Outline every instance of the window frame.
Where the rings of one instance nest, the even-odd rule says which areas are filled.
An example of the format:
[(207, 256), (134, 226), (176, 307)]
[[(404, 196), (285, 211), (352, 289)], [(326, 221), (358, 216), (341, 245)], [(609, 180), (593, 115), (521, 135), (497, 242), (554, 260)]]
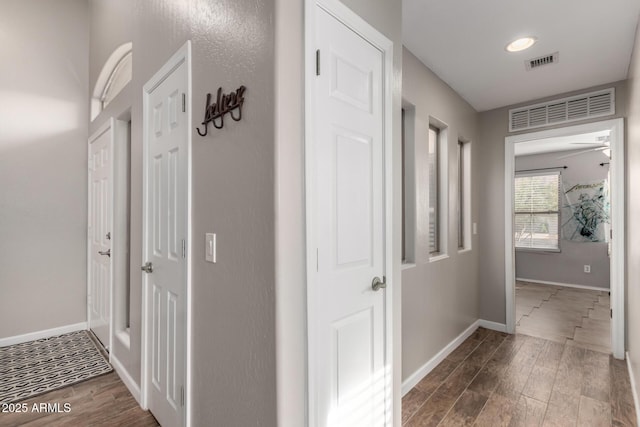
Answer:
[[(562, 211), (561, 207), (562, 197), (562, 175), (561, 170), (554, 170), (550, 169), (544, 172), (529, 172), (525, 171), (521, 172), (516, 171), (514, 177), (514, 206), (513, 211), (514, 231), (513, 235), (514, 241), (514, 249), (518, 252), (543, 252), (558, 253), (562, 252), (561, 247), (561, 237)], [(516, 209), (516, 182), (517, 178), (540, 176), (553, 176), (553, 175), (557, 176), (558, 183), (557, 188), (557, 194), (558, 200), (557, 207), (557, 211), (550, 210), (546, 211), (540, 211), (518, 212)], [(515, 237), (516, 233), (515, 227), (517, 215), (549, 215), (551, 214), (557, 214), (557, 248), (529, 247), (518, 246), (518, 243)]]

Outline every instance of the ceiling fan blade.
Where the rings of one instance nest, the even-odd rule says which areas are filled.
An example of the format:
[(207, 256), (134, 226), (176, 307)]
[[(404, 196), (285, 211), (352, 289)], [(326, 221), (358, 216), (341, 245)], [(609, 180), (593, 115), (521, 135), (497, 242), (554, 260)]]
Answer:
[(572, 153), (562, 156), (557, 157), (558, 160), (572, 157), (577, 156), (591, 152), (604, 150), (608, 148), (607, 146), (600, 146), (602, 147), (598, 147), (584, 150), (577, 152)]

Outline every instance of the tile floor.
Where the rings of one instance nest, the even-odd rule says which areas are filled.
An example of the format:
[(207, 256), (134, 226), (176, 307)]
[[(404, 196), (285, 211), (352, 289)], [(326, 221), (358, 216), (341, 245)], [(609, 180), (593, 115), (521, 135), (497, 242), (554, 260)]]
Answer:
[(608, 291), (596, 291), (553, 286), (517, 281), (516, 286), (516, 332), (523, 334), (546, 339), (564, 344), (585, 348), (606, 353), (610, 353), (611, 346), (610, 341), (611, 337), (610, 314), (610, 299)]
[(560, 426), (636, 426), (636, 419), (629, 379), (625, 362), (614, 359), (608, 354), (556, 341), (525, 335), (510, 335), (479, 328), (407, 394), (402, 401), (402, 426)]

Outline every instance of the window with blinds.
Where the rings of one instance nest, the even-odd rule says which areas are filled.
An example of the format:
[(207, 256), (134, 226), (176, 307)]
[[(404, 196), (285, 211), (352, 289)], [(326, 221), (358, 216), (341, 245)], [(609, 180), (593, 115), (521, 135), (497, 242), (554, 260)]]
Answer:
[(429, 184), (429, 251), (431, 255), (436, 255), (441, 252), (440, 237), (440, 151), (440, 129), (430, 125), (428, 139), (428, 162)]
[(559, 251), (559, 236), (560, 214), (559, 208), (560, 182), (561, 176), (559, 172), (545, 174), (527, 175), (517, 175), (515, 179), (515, 244), (516, 248), (552, 251)]

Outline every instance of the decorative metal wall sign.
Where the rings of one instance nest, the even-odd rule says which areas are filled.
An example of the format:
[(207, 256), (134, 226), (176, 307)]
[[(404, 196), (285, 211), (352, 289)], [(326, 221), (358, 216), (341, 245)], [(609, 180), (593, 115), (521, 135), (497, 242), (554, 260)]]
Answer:
[[(207, 94), (204, 119), (202, 123), (204, 130), (196, 129), (199, 135), (205, 137), (208, 132), (208, 124), (211, 123), (215, 128), (220, 129), (224, 126), (224, 116), (228, 113), (234, 121), (239, 121), (242, 117), (242, 108), (244, 101), (244, 93), (246, 88), (243, 84), (234, 92), (226, 94), (222, 94), (222, 86), (218, 89), (215, 103), (211, 104), (212, 93)], [(237, 115), (234, 115), (234, 110), (237, 110)]]

